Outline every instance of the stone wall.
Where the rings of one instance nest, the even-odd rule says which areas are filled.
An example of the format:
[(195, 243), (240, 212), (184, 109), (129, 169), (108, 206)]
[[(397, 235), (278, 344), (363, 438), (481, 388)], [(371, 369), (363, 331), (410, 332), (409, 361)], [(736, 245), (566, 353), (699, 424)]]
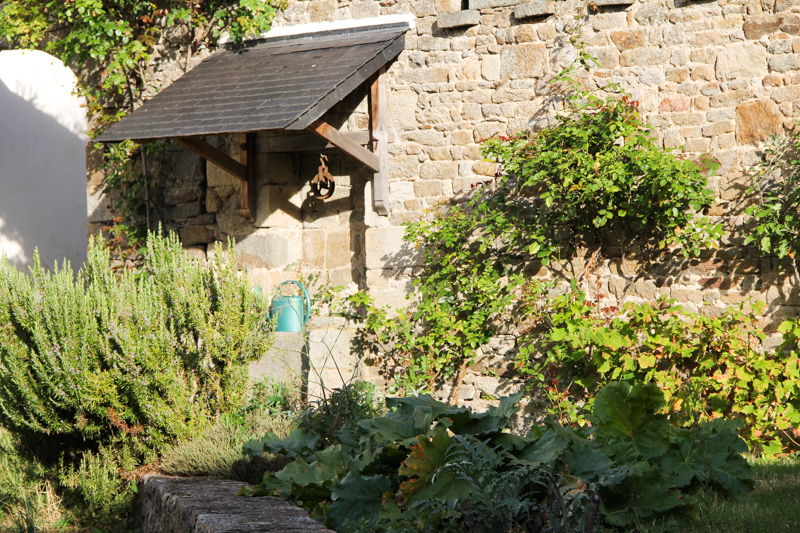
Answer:
[[(758, 162), (765, 138), (792, 128), (800, 113), (800, 5), (791, 0), (747, 0), (729, 1), (601, 0), (589, 7), (577, 1), (470, 0), (465, 10), (460, 0), (292, 0), (274, 24), (280, 26), (411, 13), (416, 25), (406, 36), (406, 49), (388, 69), (389, 102), (391, 215), (384, 218), (371, 211), (369, 173), (346, 155), (329, 153), (337, 184), (336, 197), (325, 202), (308, 198), (308, 184), (317, 169), (317, 155), (265, 154), (258, 155), (258, 216), (253, 224), (238, 215), (238, 183), (211, 164), (183, 164), (175, 189), (164, 196), (173, 228), (179, 230), (185, 244), (202, 256), (214, 242), (232, 236), (238, 239), (241, 262), (268, 291), (282, 280), (313, 272), (328, 273), (333, 284), (355, 283), (370, 291), (380, 305), (403, 305), (420, 258), (402, 239), (404, 223), (430, 216), (428, 210), (495, 176), (495, 165), (482, 161), (480, 141), (495, 135), (511, 135), (549, 123), (562, 99), (550, 80), (577, 56), (565, 33), (578, 19), (581, 39), (601, 65), (582, 79), (590, 89), (617, 83), (639, 102), (639, 109), (664, 148), (679, 148), (691, 159), (708, 152), (721, 166), (709, 183), (719, 199), (709, 214), (726, 226), (723, 248), (694, 260), (674, 260), (631, 288), (629, 299), (651, 301), (663, 295), (678, 299), (689, 310), (713, 314), (752, 298), (769, 303), (769, 321), (798, 314), (799, 297), (789, 277), (775, 270), (775, 261), (741, 245), (746, 228), (743, 212), (749, 170)], [(365, 87), (326, 117), (349, 132), (367, 130)], [(608, 257), (598, 267), (611, 302), (623, 295), (626, 280), (619, 276), (621, 258)], [(482, 378), (482, 366), (473, 368), (462, 396), (492, 395), (502, 385)], [(489, 366), (502, 365), (508, 351), (505, 340), (484, 350)], [(236, 142), (227, 143), (235, 156)]]

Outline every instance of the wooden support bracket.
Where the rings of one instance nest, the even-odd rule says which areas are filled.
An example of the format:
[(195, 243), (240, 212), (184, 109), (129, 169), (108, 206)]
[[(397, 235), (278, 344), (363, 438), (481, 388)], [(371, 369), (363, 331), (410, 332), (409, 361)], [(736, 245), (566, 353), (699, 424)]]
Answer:
[(380, 165), (378, 156), (366, 149), (332, 126), (320, 118), (311, 124), (308, 129), (329, 142), (344, 152), (350, 155), (361, 162), (374, 171), (378, 170)]
[(379, 158), (379, 167), (375, 171), (373, 183), (373, 208), (380, 216), (388, 216), (390, 208), (389, 173), (388, 168), (388, 136), (387, 119), (388, 121), (385, 66), (380, 69), (371, 86), (370, 93), (370, 130), (373, 141), (373, 153)]
[(242, 206), (241, 213), (248, 220), (253, 220), (255, 197), (255, 165), (249, 160), (255, 158), (255, 134), (240, 134), (240, 162), (236, 160), (197, 137), (182, 137), (174, 139), (179, 143), (232, 175), (241, 181), (241, 192)]

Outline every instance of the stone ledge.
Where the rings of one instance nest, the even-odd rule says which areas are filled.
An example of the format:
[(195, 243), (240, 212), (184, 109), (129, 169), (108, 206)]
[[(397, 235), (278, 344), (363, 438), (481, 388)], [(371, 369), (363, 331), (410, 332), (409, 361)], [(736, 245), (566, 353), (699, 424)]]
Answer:
[(472, 10), (477, 10), (494, 8), (501, 7), (513, 6), (522, 3), (522, 0), (469, 0), (469, 8)]
[(540, 0), (517, 5), (514, 11), (514, 17), (517, 19), (521, 19), (541, 16), (550, 15), (555, 13), (555, 5), (553, 1), (549, 0)]
[(440, 29), (448, 29), (475, 25), (479, 23), (481, 15), (479, 11), (475, 10), (467, 10), (465, 11), (461, 11), (449, 13), (442, 13), (437, 15), (437, 24)]
[(310, 517), (307, 512), (294, 506), (279, 498), (267, 497), (250, 498), (238, 496), (238, 491), (246, 483), (212, 478), (186, 478), (149, 475), (139, 482), (139, 499), (137, 503), (136, 514), (142, 533), (276, 533), (334, 533)]

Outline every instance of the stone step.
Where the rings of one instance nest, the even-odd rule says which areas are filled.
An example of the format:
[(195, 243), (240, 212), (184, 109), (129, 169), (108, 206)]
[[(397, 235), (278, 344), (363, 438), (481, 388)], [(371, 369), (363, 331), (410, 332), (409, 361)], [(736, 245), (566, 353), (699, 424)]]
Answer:
[(246, 483), (213, 478), (191, 478), (148, 475), (138, 484), (139, 496), (135, 511), (137, 521), (142, 533), (335, 533), (311, 518), (307, 512), (278, 498), (268, 497), (238, 497), (239, 490)]

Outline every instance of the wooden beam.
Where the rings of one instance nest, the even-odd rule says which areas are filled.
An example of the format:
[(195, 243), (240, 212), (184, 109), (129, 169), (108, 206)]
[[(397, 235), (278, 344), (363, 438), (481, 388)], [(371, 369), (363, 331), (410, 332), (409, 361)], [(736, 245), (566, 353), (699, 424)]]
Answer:
[[(315, 134), (305, 134), (293, 135), (292, 134), (272, 137), (258, 137), (256, 140), (256, 153), (285, 153), (308, 152), (317, 153), (321, 151), (336, 148), (333, 144)], [(370, 131), (358, 131), (354, 132), (339, 132), (344, 136), (356, 143), (362, 146), (371, 146), (373, 140)], [(389, 138), (389, 142), (393, 142), (394, 136), (390, 133)]]
[(255, 152), (254, 148), (255, 144), (255, 134), (249, 133), (239, 133), (240, 149), (240, 162), (245, 168), (246, 179), (240, 184), (241, 204), (241, 214), (249, 221), (253, 221), (255, 213)]
[(370, 88), (370, 130), (373, 141), (372, 153), (378, 156), (379, 166), (375, 171), (372, 190), (373, 196), (373, 208), (380, 216), (388, 216), (390, 208), (389, 173), (388, 168), (388, 131), (387, 122), (388, 116), (385, 65), (379, 71)]
[(328, 141), (336, 147), (363, 163), (375, 172), (379, 171), (380, 163), (378, 156), (352, 140), (332, 126), (328, 124), (322, 119), (318, 119), (311, 124), (308, 129), (319, 136)]
[(179, 143), (185, 147), (193, 151), (205, 159), (211, 162), (245, 183), (247, 182), (247, 166), (236, 160), (197, 137), (180, 137), (175, 139)]

